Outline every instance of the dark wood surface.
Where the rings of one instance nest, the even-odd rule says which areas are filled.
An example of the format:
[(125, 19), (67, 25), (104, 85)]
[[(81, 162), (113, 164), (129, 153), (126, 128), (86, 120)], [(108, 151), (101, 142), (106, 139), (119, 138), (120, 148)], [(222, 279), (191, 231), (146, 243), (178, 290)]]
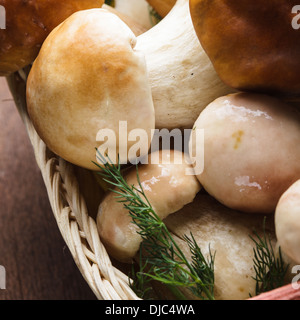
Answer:
[[(62, 238), (51, 210), (45, 188), (38, 168), (35, 161), (31, 144), (7, 86), (5, 79), (0, 77), (0, 208), (0, 266), (5, 267), (6, 281), (6, 289), (0, 289), (0, 300), (95, 300), (94, 295), (77, 268), (71, 255)], [(0, 268), (0, 278), (3, 272), (3, 268)]]

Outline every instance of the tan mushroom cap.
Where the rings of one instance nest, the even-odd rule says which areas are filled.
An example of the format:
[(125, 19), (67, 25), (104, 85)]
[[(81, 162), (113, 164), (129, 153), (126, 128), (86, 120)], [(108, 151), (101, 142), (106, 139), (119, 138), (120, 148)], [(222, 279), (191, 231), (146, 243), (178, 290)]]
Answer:
[[(173, 235), (177, 243), (184, 253), (186, 257), (190, 257), (191, 254), (186, 242), (182, 241), (183, 235), (190, 236), (191, 231), (205, 258), (209, 256), (209, 247), (212, 254), (215, 254), (214, 267), (215, 283), (214, 294), (216, 300), (240, 300), (249, 298), (249, 294), (255, 296), (255, 291), (256, 281), (251, 277), (255, 277), (255, 273), (253, 265), (253, 251), (255, 244), (250, 235), (256, 239), (254, 231), (258, 233), (261, 238), (263, 235), (264, 216), (260, 214), (241, 213), (226, 207), (221, 204), (209, 195), (202, 193), (198, 193), (193, 202), (187, 205), (177, 212), (171, 215), (165, 219), (165, 224)], [(275, 249), (276, 244), (273, 215), (268, 215), (265, 224), (265, 230), (267, 234), (271, 236), (272, 245)], [(186, 296), (191, 299), (195, 298), (188, 289), (183, 289)]]
[(279, 246), (280, 246), (285, 254), (291, 259), (297, 263), (300, 263), (300, 180), (299, 180), (289, 187), (280, 199), (276, 208), (275, 215), (275, 222), (276, 234)]
[(76, 11), (99, 7), (103, 6), (104, 0), (46, 0), (36, 0), (32, 1), (16, 0), (0, 0), (0, 5), (4, 6), (6, 19), (6, 29), (0, 31), (0, 76), (7, 75), (20, 69), (32, 63), (37, 56), (43, 42), (51, 31), (68, 17)]
[[(127, 123), (127, 132), (137, 129), (141, 129), (148, 134), (142, 136), (140, 143), (146, 146), (150, 146), (153, 130), (155, 126), (154, 108), (144, 55), (135, 49), (136, 38), (132, 31), (115, 15), (103, 9), (92, 9), (75, 13), (56, 28), (51, 33), (44, 43), (39, 54), (32, 67), (27, 84), (27, 95), (28, 111), (37, 132), (51, 150), (69, 162), (88, 169), (96, 169), (92, 162), (97, 160), (95, 149), (104, 143), (97, 135), (101, 129), (107, 129), (115, 138), (108, 141), (107, 146), (119, 154), (119, 132), (120, 120)], [(128, 141), (127, 150), (135, 143)], [(147, 155), (148, 149), (145, 153), (138, 156)], [(126, 157), (120, 160), (126, 162)]]
[[(300, 115), (299, 110), (277, 99), (264, 95), (245, 93), (238, 93), (219, 98), (206, 107), (194, 125), (195, 129), (204, 129), (204, 171), (197, 176), (204, 189), (211, 195), (230, 208), (248, 212), (270, 213), (274, 211), (281, 195), (291, 184), (300, 178)], [(197, 140), (192, 138), (190, 142), (190, 151), (194, 152)], [(193, 130), (191, 138), (195, 134)]]
[[(170, 151), (169, 163), (164, 164), (165, 162), (160, 160), (158, 164), (150, 164), (151, 159), (149, 155), (149, 164), (140, 165), (138, 170), (141, 183), (146, 196), (157, 214), (162, 220), (170, 214), (179, 210), (188, 203), (192, 202), (194, 198), (200, 189), (200, 184), (194, 175), (187, 175), (186, 170), (191, 168), (190, 164), (187, 164), (183, 157), (182, 151)], [(132, 223), (132, 219), (127, 211), (121, 203), (117, 202), (116, 194), (110, 191), (100, 205), (97, 217), (97, 224), (100, 236), (108, 251), (113, 257), (120, 261), (130, 262), (138, 251), (141, 241), (141, 236), (137, 233), (138, 227)], [(135, 167), (130, 170), (126, 176), (126, 180), (128, 184), (138, 186), (136, 169)], [(176, 158), (181, 160), (177, 162), (173, 161)]]

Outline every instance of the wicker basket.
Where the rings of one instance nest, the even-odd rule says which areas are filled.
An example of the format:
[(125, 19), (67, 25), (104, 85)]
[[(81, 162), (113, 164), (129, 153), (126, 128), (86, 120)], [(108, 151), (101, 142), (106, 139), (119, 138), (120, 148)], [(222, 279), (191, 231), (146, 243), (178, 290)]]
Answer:
[(120, 271), (123, 266), (116, 267), (112, 262), (100, 240), (95, 222), (96, 206), (96, 202), (100, 200), (103, 193), (100, 188), (93, 173), (74, 166), (51, 152), (39, 137), (34, 128), (27, 113), (26, 102), (26, 78), (29, 70), (24, 69), (7, 77), (8, 84), (16, 105), (27, 130), (28, 135), (33, 146), (35, 157), (43, 178), (47, 191), (51, 207), (53, 211), (59, 229), (80, 271), (88, 284), (98, 299), (105, 300), (137, 300), (139, 299), (129, 286), (128, 275)]
[[(99, 186), (93, 173), (75, 166), (52, 153), (39, 137), (33, 126), (27, 113), (26, 102), (26, 78), (30, 69), (24, 69), (7, 77), (7, 82), (27, 131), (34, 150), (36, 160), (41, 172), (47, 190), (50, 203), (59, 229), (80, 271), (93, 292), (99, 300), (140, 300), (130, 288), (125, 265), (120, 264), (110, 258), (100, 240), (95, 221), (97, 207), (103, 195), (103, 191)], [(291, 285), (283, 287), (253, 298), (251, 300), (300, 300), (300, 290), (293, 289)]]

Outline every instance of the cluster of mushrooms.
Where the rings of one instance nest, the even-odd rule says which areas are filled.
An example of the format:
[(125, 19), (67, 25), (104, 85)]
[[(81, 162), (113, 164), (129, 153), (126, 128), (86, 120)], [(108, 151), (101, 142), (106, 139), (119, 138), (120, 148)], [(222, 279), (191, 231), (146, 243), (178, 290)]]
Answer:
[[(156, 212), (163, 220), (188, 256), (182, 236), (191, 232), (206, 255), (209, 247), (216, 252), (215, 265), (215, 299), (245, 299), (255, 292), (253, 260), (253, 242), (249, 236), (254, 232), (263, 233), (263, 217), (267, 217), (265, 229), (272, 235), (274, 247), (280, 246), (287, 262), (300, 265), (300, 110), (297, 102), (300, 92), (299, 31), (293, 29), (291, 23), (293, 0), (278, 0), (276, 6), (265, 1), (207, 0), (195, 0), (159, 1), (147, 1), (165, 18), (151, 29), (147, 22), (134, 25), (128, 11), (118, 14), (98, 0), (32, 1), (11, 0), (7, 6), (7, 30), (0, 32), (0, 75), (7, 75), (33, 63), (27, 82), (27, 98), (28, 112), (38, 134), (53, 152), (75, 165), (91, 170), (98, 170), (94, 164), (97, 133), (103, 127), (119, 132), (119, 121), (127, 121), (128, 130), (142, 128), (151, 135), (152, 129), (204, 129), (204, 171), (198, 174), (186, 175), (186, 169), (193, 169), (191, 164), (175, 160), (184, 157), (182, 151), (173, 150), (169, 153), (170, 163), (139, 164), (139, 176), (146, 195)], [(139, 250), (141, 239), (128, 213), (116, 199), (114, 192), (108, 192), (100, 204), (97, 219), (99, 234), (110, 255), (119, 261), (128, 262), (134, 260)], [(138, 185), (135, 166), (126, 172), (126, 179), (130, 185)], [(122, 1), (117, 2), (121, 9), (125, 2), (134, 8), (147, 6), (145, 0)], [(9, 21), (9, 12), (17, 8), (23, 12), (18, 21)], [(192, 131), (189, 152), (194, 155), (197, 143)], [(161, 159), (161, 149), (156, 154)]]

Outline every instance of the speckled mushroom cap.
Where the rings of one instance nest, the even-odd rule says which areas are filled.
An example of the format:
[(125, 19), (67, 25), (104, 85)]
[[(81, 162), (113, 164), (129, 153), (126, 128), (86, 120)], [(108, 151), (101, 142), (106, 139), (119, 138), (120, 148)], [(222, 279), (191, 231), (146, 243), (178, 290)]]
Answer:
[[(168, 164), (161, 160), (156, 164), (152, 164), (150, 155), (148, 164), (140, 165), (138, 170), (141, 183), (146, 196), (157, 214), (162, 219), (172, 213), (177, 211), (188, 203), (192, 202), (194, 198), (200, 189), (200, 185), (195, 176), (186, 174), (186, 170), (192, 167), (184, 160), (183, 155), (180, 151), (171, 151)], [(133, 223), (128, 211), (124, 208), (122, 203), (117, 202), (116, 195), (114, 192), (109, 192), (100, 205), (97, 217), (97, 224), (100, 236), (108, 251), (112, 256), (121, 261), (129, 262), (136, 254), (139, 248), (141, 241), (141, 236), (137, 233), (138, 229)], [(134, 167), (126, 174), (126, 180), (129, 185), (134, 185), (138, 187), (136, 168)], [(161, 153), (157, 150), (156, 154)], [(175, 161), (177, 159), (181, 161)]]
[[(48, 147), (52, 151), (69, 162), (88, 169), (98, 169), (92, 162), (97, 160), (95, 148), (105, 145), (107, 152), (116, 154), (114, 161), (119, 153), (121, 162), (134, 161), (134, 157), (129, 160), (129, 151), (136, 141), (123, 138), (136, 129), (142, 131), (140, 143), (143, 147), (135, 157), (147, 155), (155, 126), (154, 108), (144, 55), (135, 49), (136, 37), (126, 24), (119, 19), (116, 15), (103, 9), (92, 9), (76, 12), (51, 32), (44, 43), (39, 54), (32, 67), (27, 82), (27, 102), (29, 115), (38, 134)], [(121, 122), (125, 124), (125, 135), (120, 134)]]
[(0, 5), (5, 8), (6, 24), (6, 29), (0, 31), (0, 76), (4, 76), (16, 71), (32, 63), (36, 57), (40, 49), (43, 42), (51, 31), (68, 17), (76, 11), (99, 7), (103, 6), (104, 0), (36, 0), (32, 1), (16, 0), (0, 0)]
[[(194, 128), (204, 129), (204, 171), (197, 176), (200, 182), (206, 191), (222, 203), (231, 208), (243, 211), (252, 212), (270, 213), (274, 211), (278, 201), (283, 192), (294, 182), (300, 178), (300, 115), (298, 110), (277, 99), (264, 95), (245, 93), (238, 93), (219, 98), (206, 107), (195, 123)], [(191, 137), (190, 143), (190, 151), (194, 153), (197, 140)]]

